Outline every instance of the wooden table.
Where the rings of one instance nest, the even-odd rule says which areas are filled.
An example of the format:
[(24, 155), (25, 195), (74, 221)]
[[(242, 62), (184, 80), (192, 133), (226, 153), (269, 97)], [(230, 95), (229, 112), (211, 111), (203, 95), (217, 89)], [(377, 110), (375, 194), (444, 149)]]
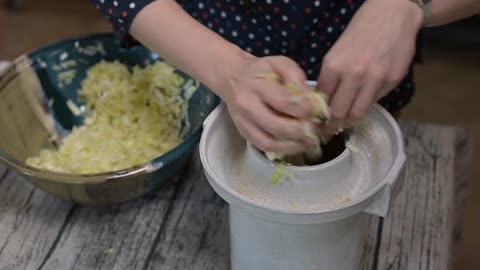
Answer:
[[(196, 269), (200, 270), (217, 269), (229, 269), (229, 238), (227, 206), (213, 191), (205, 179), (197, 156), (184, 178), (165, 187), (152, 197), (139, 199), (122, 205), (98, 209), (81, 207), (51, 196), (37, 189), (10, 170), (0, 166), (0, 270), (26, 269), (31, 270), (66, 269), (138, 269), (145, 270)], [(472, 141), (465, 129), (404, 122), (402, 126), (405, 137), (408, 160), (406, 181), (403, 189), (395, 201), (391, 214), (384, 220), (372, 218), (369, 240), (364, 249), (363, 263), (358, 268), (367, 270), (418, 269), (449, 269), (454, 257), (455, 244), (459, 234), (460, 217), (466, 196), (467, 170), (472, 154)]]

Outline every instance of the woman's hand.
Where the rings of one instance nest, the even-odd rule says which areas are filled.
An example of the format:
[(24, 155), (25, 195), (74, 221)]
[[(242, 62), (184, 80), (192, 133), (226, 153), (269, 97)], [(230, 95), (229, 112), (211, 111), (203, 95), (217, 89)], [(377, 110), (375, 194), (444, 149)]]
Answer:
[(343, 34), (337, 41), (325, 57), (318, 81), (318, 88), (325, 92), (329, 97), (331, 120), (325, 133), (332, 135), (340, 128), (350, 126), (364, 117), (372, 104), (376, 102), (399, 84), (406, 74), (413, 58), (415, 51), (416, 36), (423, 23), (423, 13), (421, 9), (409, 0), (367, 0), (355, 15)]
[(249, 54), (202, 25), (188, 14), (173, 0), (153, 2), (147, 6), (135, 17), (130, 30), (134, 37), (153, 51), (157, 52), (163, 59), (201, 82), (211, 89), (224, 100), (236, 125), (243, 137), (263, 151), (289, 154), (303, 151), (306, 147), (304, 127), (300, 118), (309, 118), (313, 113), (313, 108), (306, 99), (295, 97), (287, 91), (287, 87), (277, 81), (262, 78), (261, 74), (272, 73), (278, 74), (285, 83), (296, 83), (300, 86), (304, 85), (305, 75), (295, 62), (285, 57), (273, 57), (257, 58)]
[[(222, 97), (226, 104), (233, 120), (242, 136), (251, 143), (265, 152), (278, 152), (286, 154), (291, 154), (305, 151), (308, 145), (314, 143), (311, 138), (305, 134), (301, 119), (311, 119), (313, 115), (313, 106), (307, 98), (296, 96), (289, 92), (284, 84), (293, 83), (304, 87), (306, 78), (300, 67), (293, 61), (288, 58), (280, 56), (252, 58), (244, 64), (237, 75), (227, 79), (226, 88)], [(278, 74), (283, 82), (266, 79), (264, 74)]]

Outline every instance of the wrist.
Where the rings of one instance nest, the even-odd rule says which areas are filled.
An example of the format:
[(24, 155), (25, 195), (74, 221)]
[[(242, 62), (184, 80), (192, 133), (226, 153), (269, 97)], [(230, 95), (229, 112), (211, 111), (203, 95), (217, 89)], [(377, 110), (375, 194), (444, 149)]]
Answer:
[(397, 2), (398, 2), (398, 11), (402, 13), (403, 16), (404, 14), (405, 19), (409, 21), (411, 24), (411, 29), (415, 31), (415, 33), (419, 31), (423, 27), (425, 20), (425, 14), (424, 10), (421, 5), (420, 5), (414, 0), (391, 0)]
[(232, 45), (226, 53), (222, 54), (218, 54), (220, 61), (216, 62), (213, 68), (212, 78), (212, 82), (209, 86), (215, 93), (223, 99), (227, 98), (237, 82), (240, 75), (245, 68), (252, 62), (257, 59), (256, 57), (244, 51), (238, 47), (232, 44)]
[(422, 10), (422, 27), (426, 27), (431, 23), (432, 11), (432, 0), (408, 0), (414, 3), (418, 8)]
[[(392, 22), (386, 22), (391, 23), (400, 24), (407, 30), (413, 31), (415, 35), (422, 28), (424, 21), (424, 13), (421, 7), (412, 0), (369, 0), (366, 2), (371, 5), (372, 9), (378, 10), (387, 9), (392, 15), (396, 15), (396, 18), (391, 18)], [(397, 21), (400, 17), (401, 21)]]

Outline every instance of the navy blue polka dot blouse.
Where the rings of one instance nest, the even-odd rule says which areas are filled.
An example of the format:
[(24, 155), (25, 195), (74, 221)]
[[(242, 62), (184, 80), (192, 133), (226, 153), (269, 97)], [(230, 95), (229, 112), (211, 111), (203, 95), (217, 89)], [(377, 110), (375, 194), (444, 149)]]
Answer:
[[(194, 18), (226, 39), (256, 56), (281, 55), (289, 57), (301, 65), (310, 80), (316, 80), (320, 70), (323, 57), (330, 48), (339, 37), (356, 11), (365, 0), (222, 0), (179, 0), (178, 3)], [(111, 22), (116, 33), (124, 46), (133, 46), (138, 43), (128, 34), (129, 27), (136, 15), (146, 6), (156, 0), (91, 0), (99, 11)], [(401, 84), (384, 98), (379, 103), (392, 113), (397, 112), (409, 103), (414, 93), (414, 87), (412, 75), (412, 67), (410, 71)]]

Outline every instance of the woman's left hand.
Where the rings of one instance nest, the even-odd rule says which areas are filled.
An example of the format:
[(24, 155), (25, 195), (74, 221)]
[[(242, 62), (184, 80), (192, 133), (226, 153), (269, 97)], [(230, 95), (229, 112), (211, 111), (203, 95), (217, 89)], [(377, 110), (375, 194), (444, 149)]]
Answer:
[(367, 0), (354, 16), (344, 32), (326, 55), (324, 59), (318, 81), (318, 89), (324, 92), (329, 96), (330, 110), (332, 118), (326, 129), (326, 134), (331, 135), (340, 128), (348, 127), (363, 118), (372, 104), (376, 102), (397, 86), (406, 75), (415, 53), (416, 37), (423, 23), (423, 11), (410, 0)]

